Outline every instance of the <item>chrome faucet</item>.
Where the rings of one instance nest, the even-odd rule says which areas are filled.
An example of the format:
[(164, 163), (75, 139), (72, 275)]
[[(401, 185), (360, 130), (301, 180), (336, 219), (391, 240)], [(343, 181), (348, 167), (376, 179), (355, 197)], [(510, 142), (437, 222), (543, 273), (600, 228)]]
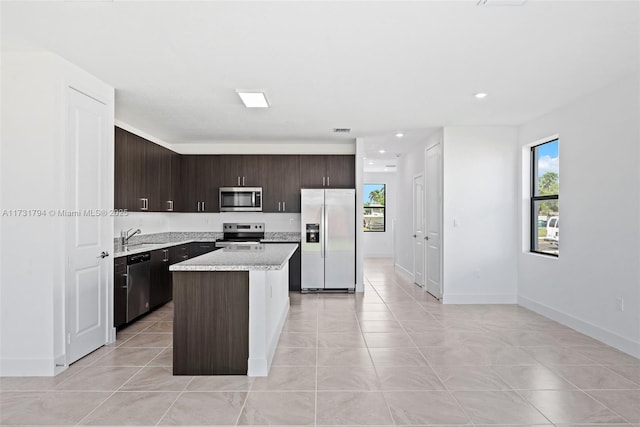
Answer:
[(141, 229), (136, 229), (136, 230), (132, 232), (130, 231), (134, 228), (130, 228), (130, 229), (125, 231), (121, 230), (120, 236), (120, 240), (122, 248), (125, 250), (127, 249), (129, 239), (135, 235), (141, 233)]

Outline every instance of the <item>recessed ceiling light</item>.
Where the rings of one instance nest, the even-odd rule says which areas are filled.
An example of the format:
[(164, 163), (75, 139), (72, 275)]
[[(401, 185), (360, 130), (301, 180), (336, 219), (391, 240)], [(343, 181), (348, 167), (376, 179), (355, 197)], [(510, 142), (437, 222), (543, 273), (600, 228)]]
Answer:
[(386, 151), (383, 149), (379, 150), (380, 155), (381, 154), (384, 154)]
[(268, 108), (269, 104), (264, 93), (262, 92), (246, 92), (236, 91), (239, 96), (244, 104), (246, 108)]
[(476, 93), (474, 96), (479, 99), (482, 99), (486, 97), (487, 95), (487, 93), (479, 92), (481, 93)]
[(401, 132), (399, 132), (394, 135), (398, 138), (401, 138), (405, 135)]

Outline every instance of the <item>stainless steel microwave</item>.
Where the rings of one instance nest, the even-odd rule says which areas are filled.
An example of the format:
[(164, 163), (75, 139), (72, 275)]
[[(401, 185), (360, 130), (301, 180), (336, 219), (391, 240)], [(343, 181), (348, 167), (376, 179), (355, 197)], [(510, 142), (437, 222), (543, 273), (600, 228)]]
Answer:
[(263, 208), (262, 201), (262, 187), (219, 187), (219, 212), (262, 212)]

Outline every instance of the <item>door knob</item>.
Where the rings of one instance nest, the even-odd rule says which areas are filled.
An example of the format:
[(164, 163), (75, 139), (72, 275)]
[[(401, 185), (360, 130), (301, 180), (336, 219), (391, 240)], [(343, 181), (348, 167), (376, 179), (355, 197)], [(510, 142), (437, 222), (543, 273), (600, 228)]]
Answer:
[(100, 255), (98, 256), (101, 258), (105, 258), (109, 256), (109, 253), (106, 251), (102, 251)]
[(416, 238), (418, 236), (415, 234), (414, 233), (413, 238)]
[(424, 240), (429, 240), (429, 238), (430, 237), (426, 236), (425, 235)]

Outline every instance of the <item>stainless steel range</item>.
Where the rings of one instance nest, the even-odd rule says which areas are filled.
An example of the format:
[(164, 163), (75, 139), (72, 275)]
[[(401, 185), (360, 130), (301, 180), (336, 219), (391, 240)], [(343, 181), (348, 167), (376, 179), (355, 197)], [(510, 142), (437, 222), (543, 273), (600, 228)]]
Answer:
[(232, 245), (243, 245), (258, 244), (263, 238), (264, 240), (265, 227), (264, 223), (223, 223), (223, 239), (216, 241), (216, 247), (226, 247)]

